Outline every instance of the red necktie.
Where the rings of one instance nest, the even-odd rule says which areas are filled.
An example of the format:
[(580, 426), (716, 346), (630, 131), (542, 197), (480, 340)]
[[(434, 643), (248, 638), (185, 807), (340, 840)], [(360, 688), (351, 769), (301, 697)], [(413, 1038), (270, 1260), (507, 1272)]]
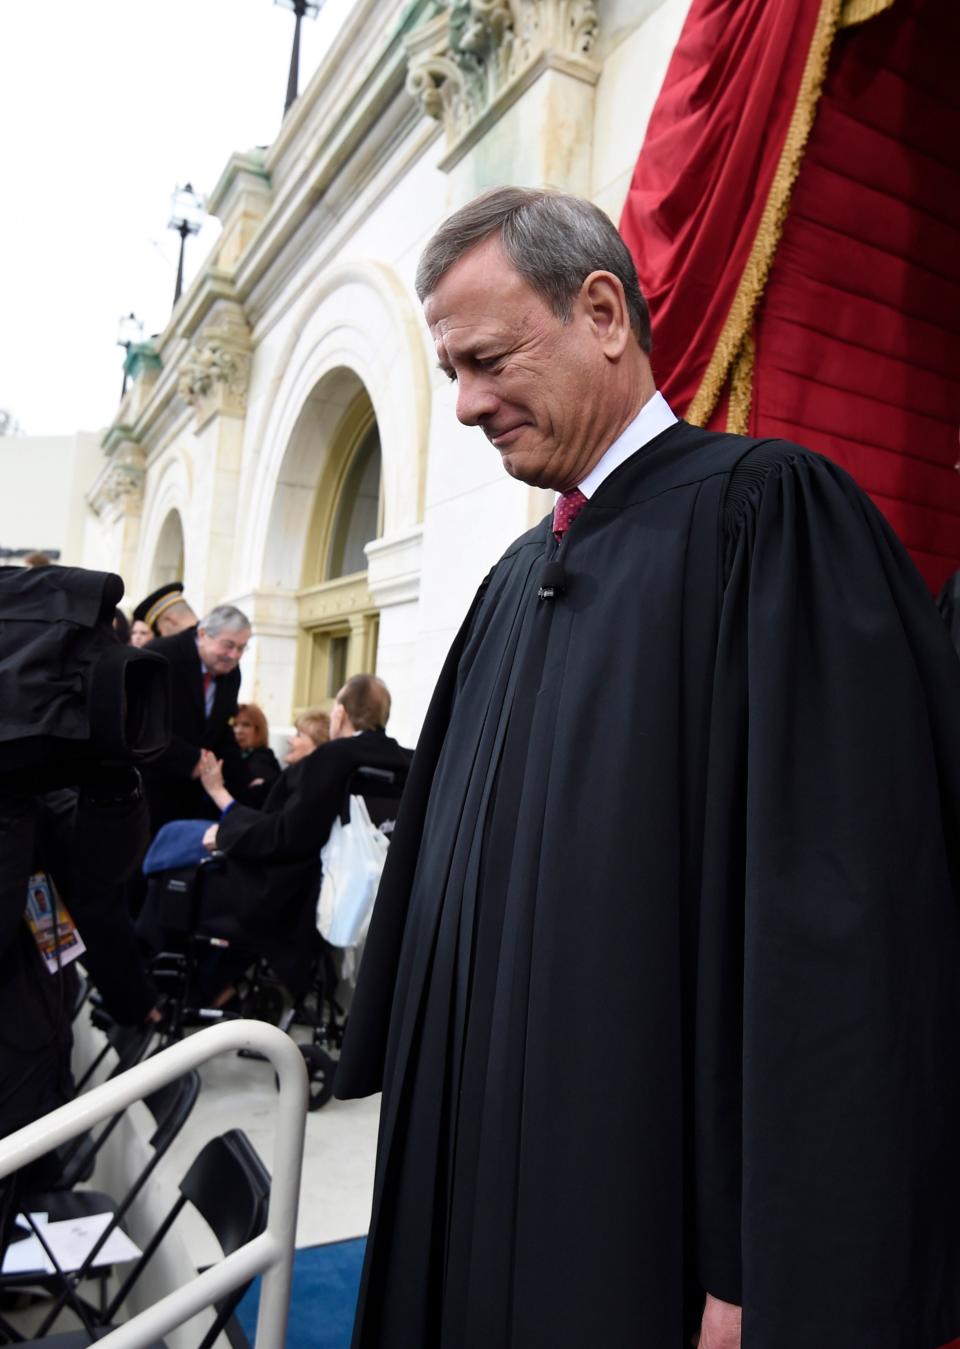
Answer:
[(552, 529), (558, 543), (587, 503), (587, 498), (578, 487), (562, 494), (557, 500), (554, 511)]
[(214, 677), (210, 671), (204, 669), (203, 676), (203, 683), (204, 701), (206, 703), (210, 687)]

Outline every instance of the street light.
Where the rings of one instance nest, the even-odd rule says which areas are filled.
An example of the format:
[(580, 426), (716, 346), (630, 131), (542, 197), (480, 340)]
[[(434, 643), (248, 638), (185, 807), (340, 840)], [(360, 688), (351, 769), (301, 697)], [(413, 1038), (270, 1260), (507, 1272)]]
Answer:
[(293, 11), (295, 15), (295, 25), (284, 112), (284, 117), (298, 95), (300, 30), (303, 17), (315, 18), (326, 0), (274, 0), (274, 3)]
[(118, 325), (117, 344), (124, 348), (125, 353), (121, 399), (125, 396), (128, 378), (127, 369), (127, 358), (131, 346), (141, 339), (143, 328), (143, 322), (137, 318), (132, 310), (128, 315), (121, 317)]
[(199, 232), (205, 215), (205, 205), (202, 197), (193, 190), (192, 186), (189, 182), (183, 187), (178, 187), (172, 197), (171, 217), (167, 226), (180, 234), (180, 248), (174, 298), (175, 307), (181, 295), (183, 286), (183, 271), (186, 237)]

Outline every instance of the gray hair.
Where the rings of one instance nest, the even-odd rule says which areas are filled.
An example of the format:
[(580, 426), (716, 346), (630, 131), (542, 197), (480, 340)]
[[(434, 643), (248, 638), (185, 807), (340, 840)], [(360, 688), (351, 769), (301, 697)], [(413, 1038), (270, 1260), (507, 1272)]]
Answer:
[(214, 637), (225, 631), (237, 631), (251, 628), (250, 619), (238, 608), (229, 604), (222, 604), (213, 608), (206, 617), (202, 619), (199, 625), (207, 634)]
[(362, 673), (350, 677), (337, 695), (336, 702), (343, 706), (355, 729), (359, 731), (385, 728), (391, 709), (391, 697), (384, 681), (374, 674)]
[(587, 275), (600, 269), (614, 274), (623, 286), (632, 330), (642, 350), (649, 354), (651, 347), (650, 319), (631, 254), (608, 216), (590, 201), (557, 192), (501, 187), (482, 194), (448, 218), (431, 237), (419, 261), (415, 284), (421, 303), (433, 292), (443, 275), (471, 248), (498, 232), (504, 252), (518, 273), (541, 295), (562, 322), (570, 321), (574, 301)]

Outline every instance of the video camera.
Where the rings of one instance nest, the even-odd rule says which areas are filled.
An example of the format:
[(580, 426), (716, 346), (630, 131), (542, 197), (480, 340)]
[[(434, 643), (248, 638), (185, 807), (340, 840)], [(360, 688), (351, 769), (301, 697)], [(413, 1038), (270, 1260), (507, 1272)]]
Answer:
[[(127, 908), (125, 888), (147, 844), (149, 821), (137, 767), (167, 747), (171, 723), (168, 663), (161, 657), (120, 643), (112, 625), (124, 588), (118, 575), (46, 564), (35, 568), (0, 567), (0, 1137), (62, 1104), (70, 1092), (70, 986), (76, 975), (63, 951), (69, 930), (80, 934), (85, 968), (112, 1012), (124, 1022), (137, 1023), (156, 1005), (156, 992), (145, 973)], [(12, 1218), (13, 1186), (0, 1196), (0, 1230), (5, 1202)], [(25, 920), (31, 897), (37, 909), (33, 928)], [(52, 936), (53, 970), (47, 957)]]
[(168, 665), (161, 656), (117, 642), (112, 621), (125, 585), (115, 574), (52, 565), (34, 568), (0, 567), (0, 784), (17, 791), (43, 791), (65, 785), (79, 785), (106, 769), (135, 767), (163, 751), (169, 740), (171, 719)]

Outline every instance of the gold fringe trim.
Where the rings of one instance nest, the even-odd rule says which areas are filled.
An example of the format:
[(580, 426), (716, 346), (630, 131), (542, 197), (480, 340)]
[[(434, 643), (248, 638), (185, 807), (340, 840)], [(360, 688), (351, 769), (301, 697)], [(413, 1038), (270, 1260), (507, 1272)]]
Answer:
[(748, 435), (751, 408), (754, 365), (756, 350), (755, 342), (752, 331), (747, 331), (730, 371), (730, 387), (726, 426), (727, 432), (742, 435)]
[(726, 320), (700, 386), (685, 415), (686, 421), (702, 426), (707, 423), (751, 325), (755, 308), (763, 292), (788, 211), (790, 198), (813, 122), (839, 19), (842, 0), (822, 0), (793, 113), (754, 242)]
[(843, 0), (839, 23), (840, 28), (849, 27), (866, 21), (893, 7), (894, 0)]

